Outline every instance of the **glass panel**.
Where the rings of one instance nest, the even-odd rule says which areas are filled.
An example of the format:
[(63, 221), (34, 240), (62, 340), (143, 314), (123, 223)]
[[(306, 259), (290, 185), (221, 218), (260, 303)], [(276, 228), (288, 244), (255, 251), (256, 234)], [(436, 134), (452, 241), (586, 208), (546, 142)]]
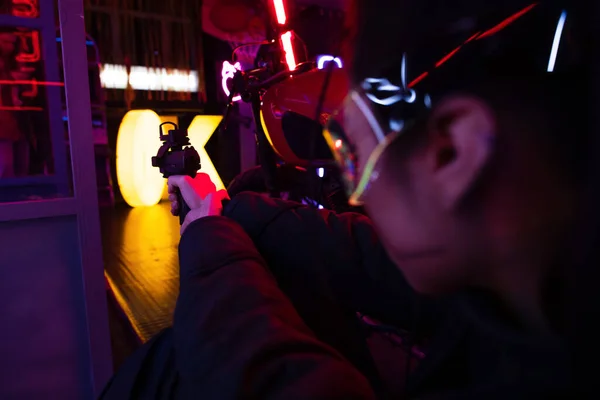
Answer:
[(40, 16), (39, 0), (0, 0), (0, 14), (7, 15), (11, 15), (16, 17), (27, 18), (36, 18)]
[[(61, 68), (53, 15), (40, 25), (51, 25), (47, 28), (33, 29), (18, 27), (0, 26), (0, 202), (10, 202), (45, 198), (68, 197), (72, 195), (72, 175), (70, 171), (68, 135), (63, 119), (66, 114), (64, 107), (64, 86), (59, 72)], [(32, 2), (12, 0), (13, 4), (28, 4)]]

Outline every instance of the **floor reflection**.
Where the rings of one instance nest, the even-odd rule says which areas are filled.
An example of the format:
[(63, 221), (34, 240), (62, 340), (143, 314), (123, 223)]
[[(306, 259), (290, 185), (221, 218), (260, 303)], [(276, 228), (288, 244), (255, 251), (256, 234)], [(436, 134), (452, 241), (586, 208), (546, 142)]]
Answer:
[(178, 271), (177, 248), (179, 240), (179, 226), (178, 219), (170, 215), (168, 202), (156, 206), (135, 208), (121, 207), (103, 210), (101, 214), (105, 270), (106, 277), (118, 301), (141, 339), (146, 341), (160, 330), (170, 325), (178, 291)]

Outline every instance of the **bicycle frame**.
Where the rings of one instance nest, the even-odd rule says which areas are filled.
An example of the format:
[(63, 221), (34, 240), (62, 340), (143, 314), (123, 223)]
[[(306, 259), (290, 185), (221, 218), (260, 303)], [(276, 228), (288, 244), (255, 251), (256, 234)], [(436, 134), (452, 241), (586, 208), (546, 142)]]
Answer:
[[(269, 79), (276, 77), (278, 73), (295, 70), (297, 66), (293, 52), (292, 39), (292, 31), (286, 28), (287, 18), (284, 0), (272, 0), (267, 14), (266, 29), (266, 35), (267, 43), (277, 41), (279, 51), (274, 52), (276, 59), (271, 59), (268, 66), (245, 72), (238, 71), (234, 77), (234, 86), (230, 93), (224, 119), (226, 121), (232, 105), (233, 98), (237, 93), (241, 94), (244, 101), (251, 104), (256, 136), (258, 161), (262, 169), (267, 189), (273, 196), (278, 196), (276, 176), (278, 158), (274, 150), (271, 146), (261, 123), (260, 113), (262, 93), (266, 90)], [(254, 78), (255, 74), (259, 75), (265, 72), (273, 74), (269, 78), (257, 83)], [(281, 62), (281, 53), (285, 54), (287, 65)], [(242, 81), (244, 88), (238, 87)], [(223, 127), (226, 129), (226, 122)], [(254, 88), (249, 87), (254, 84)]]

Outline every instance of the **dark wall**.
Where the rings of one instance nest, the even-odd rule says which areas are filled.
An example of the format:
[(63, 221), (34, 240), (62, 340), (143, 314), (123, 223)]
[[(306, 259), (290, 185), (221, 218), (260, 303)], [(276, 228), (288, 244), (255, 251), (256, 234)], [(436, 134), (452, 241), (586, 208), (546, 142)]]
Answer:
[(300, 11), (292, 20), (293, 28), (299, 37), (303, 39), (307, 47), (310, 58), (324, 54), (333, 54), (339, 52), (339, 48), (343, 30), (344, 20), (344, 12), (339, 10), (329, 9), (316, 6), (310, 6)]
[(212, 114), (221, 113), (226, 103), (226, 98), (221, 87), (221, 71), (224, 60), (231, 60), (232, 49), (230, 45), (226, 42), (204, 33), (202, 40), (203, 44), (204, 64), (205, 80), (207, 99), (205, 106), (206, 114)]
[[(228, 43), (204, 33), (202, 40), (203, 44), (205, 81), (207, 97), (205, 105), (205, 114), (214, 115), (221, 115), (225, 113), (227, 99), (222, 89), (221, 82), (221, 73), (223, 62), (231, 59), (232, 48)], [(234, 106), (230, 114), (226, 132), (220, 129), (207, 144), (206, 149), (226, 186), (240, 171), (239, 136), (239, 125), (237, 121), (237, 107)]]

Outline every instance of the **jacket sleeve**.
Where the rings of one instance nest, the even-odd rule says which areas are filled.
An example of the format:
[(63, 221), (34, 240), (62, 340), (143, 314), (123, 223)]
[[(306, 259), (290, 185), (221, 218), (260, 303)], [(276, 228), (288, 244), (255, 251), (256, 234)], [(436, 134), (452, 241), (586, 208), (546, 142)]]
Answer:
[(427, 306), (425, 301), (417, 296), (388, 256), (368, 218), (356, 213), (337, 214), (324, 210), (319, 210), (296, 203), (273, 199), (258, 194), (246, 192), (236, 196), (225, 208), (224, 214), (239, 223), (250, 236), (284, 292), (293, 298), (292, 292), (298, 287), (297, 280), (326, 282), (334, 296), (346, 309), (360, 312), (405, 329), (413, 329), (415, 308)]
[(335, 351), (317, 340), (299, 317), (290, 303), (280, 290), (250, 238), (238, 224), (226, 217), (208, 217), (192, 223), (184, 233), (179, 246), (180, 266), (180, 292), (174, 316), (175, 353), (182, 397), (218, 399), (248, 398), (281, 399), (326, 399), (330, 398), (369, 399), (375, 397), (365, 378)]

